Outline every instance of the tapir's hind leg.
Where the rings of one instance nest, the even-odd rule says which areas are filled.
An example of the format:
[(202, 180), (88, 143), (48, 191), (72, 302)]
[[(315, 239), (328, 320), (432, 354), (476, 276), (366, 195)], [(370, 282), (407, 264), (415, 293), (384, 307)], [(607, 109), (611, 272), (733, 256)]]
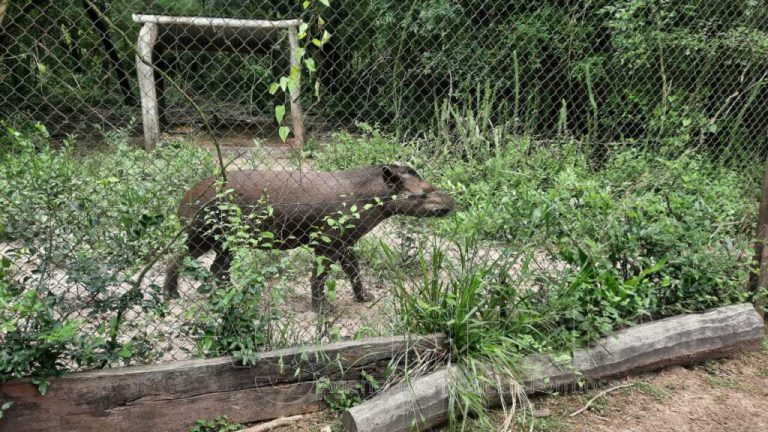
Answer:
[(365, 291), (363, 283), (358, 260), (351, 247), (345, 250), (340, 254), (339, 259), (340, 265), (352, 284), (354, 294), (356, 302), (367, 302), (371, 301), (375, 298)]
[(216, 248), (216, 256), (210, 268), (211, 271), (218, 280), (224, 282), (229, 281), (230, 277), (230, 270), (232, 259), (232, 255), (230, 251), (224, 248)]
[(163, 288), (166, 298), (170, 299), (175, 298), (179, 298), (178, 289), (178, 282), (180, 270), (185, 257), (189, 256), (193, 259), (198, 258), (210, 250), (210, 247), (206, 248), (207, 243), (195, 236), (191, 238), (187, 241), (186, 248), (175, 255), (169, 260), (166, 269), (166, 276)]

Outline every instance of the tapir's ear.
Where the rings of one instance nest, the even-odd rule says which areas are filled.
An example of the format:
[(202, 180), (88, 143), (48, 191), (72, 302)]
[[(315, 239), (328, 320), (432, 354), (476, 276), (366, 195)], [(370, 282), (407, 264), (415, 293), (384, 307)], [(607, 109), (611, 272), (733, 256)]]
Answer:
[(403, 180), (399, 173), (398, 173), (389, 166), (382, 166), (382, 175), (385, 182), (388, 185), (396, 192), (399, 192), (403, 187)]

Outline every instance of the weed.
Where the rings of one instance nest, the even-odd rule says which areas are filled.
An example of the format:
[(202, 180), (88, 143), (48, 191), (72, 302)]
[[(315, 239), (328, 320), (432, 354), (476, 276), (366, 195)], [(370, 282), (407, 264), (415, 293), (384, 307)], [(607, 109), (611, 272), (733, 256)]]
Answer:
[(188, 429), (188, 432), (233, 432), (241, 430), (243, 426), (240, 424), (231, 422), (227, 416), (223, 415), (215, 418), (214, 420), (200, 419), (196, 420), (193, 426)]
[(360, 383), (356, 384), (351, 388), (343, 383), (338, 383), (332, 382), (328, 377), (322, 377), (315, 382), (315, 389), (317, 393), (324, 393), (324, 400), (330, 409), (337, 412), (341, 412), (354, 406), (362, 402), (364, 394), (364, 385)]

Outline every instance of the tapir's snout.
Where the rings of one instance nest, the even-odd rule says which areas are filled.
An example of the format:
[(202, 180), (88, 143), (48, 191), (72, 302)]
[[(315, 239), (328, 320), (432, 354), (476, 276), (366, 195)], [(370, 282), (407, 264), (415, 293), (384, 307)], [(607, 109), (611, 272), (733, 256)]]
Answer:
[(456, 205), (455, 201), (448, 193), (441, 191), (437, 191), (430, 194), (424, 205), (426, 210), (431, 216), (438, 217), (446, 216), (451, 213), (456, 209)]

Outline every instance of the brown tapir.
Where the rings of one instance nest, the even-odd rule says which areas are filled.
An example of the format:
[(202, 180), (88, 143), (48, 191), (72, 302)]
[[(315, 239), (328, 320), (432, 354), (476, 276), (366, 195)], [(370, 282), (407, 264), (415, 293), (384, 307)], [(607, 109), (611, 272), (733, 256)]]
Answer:
[[(455, 207), (454, 200), (445, 192), (435, 188), (410, 167), (395, 165), (386, 165), (334, 172), (305, 172), (244, 170), (227, 172), (227, 182), (222, 186), (217, 184), (217, 177), (206, 178), (188, 190), (182, 199), (178, 212), (187, 236), (186, 250), (172, 258), (168, 265), (164, 289), (167, 296), (177, 297), (179, 270), (185, 256), (196, 258), (213, 249), (217, 253), (210, 270), (220, 279), (227, 280), (232, 256), (221, 240), (221, 232), (213, 228), (212, 210), (218, 208), (217, 190), (232, 191), (228, 197), (242, 210), (245, 220), (251, 215), (266, 215), (253, 218), (254, 232), (272, 232), (272, 248), (285, 250), (308, 244), (318, 256), (338, 262), (352, 283), (355, 298), (359, 303), (373, 299), (365, 292), (361, 279), (358, 261), (353, 251), (354, 243), (384, 220), (394, 215), (405, 215), (419, 217), (434, 217), (448, 215)], [(319, 309), (325, 297), (324, 290), (328, 272), (318, 270), (319, 259), (315, 259), (311, 278), (312, 306)], [(340, 214), (350, 215), (354, 205), (359, 218), (349, 218), (345, 228), (329, 222), (329, 218), (338, 219)]]

